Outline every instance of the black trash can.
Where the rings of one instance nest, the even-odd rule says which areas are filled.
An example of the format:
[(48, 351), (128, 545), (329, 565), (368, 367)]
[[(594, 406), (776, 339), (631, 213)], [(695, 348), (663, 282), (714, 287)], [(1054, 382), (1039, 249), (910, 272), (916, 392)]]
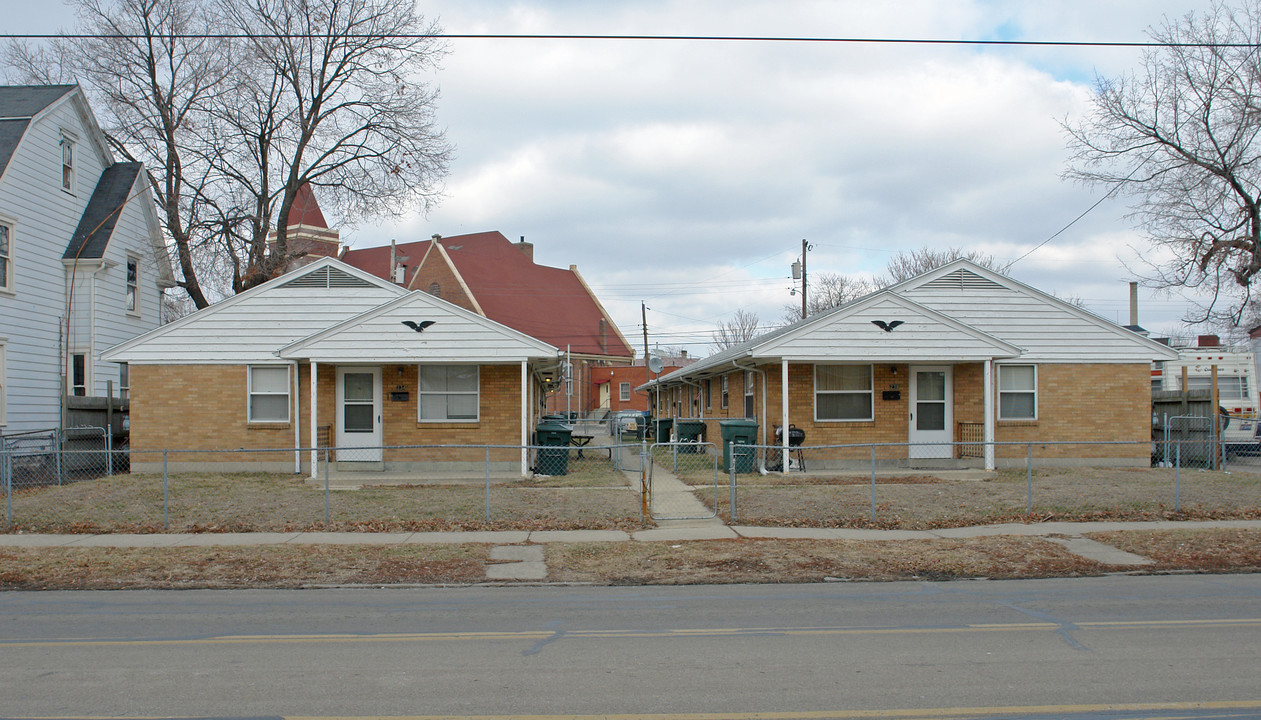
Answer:
[(536, 475), (555, 476), (567, 475), (569, 448), (573, 430), (572, 426), (555, 420), (545, 420), (536, 427), (536, 444), (542, 446), (536, 452)]
[(673, 422), (672, 418), (659, 418), (652, 421), (654, 443), (669, 443), (671, 430)]
[[(742, 419), (729, 419), (719, 421), (723, 444), (723, 472), (731, 472), (732, 462), (732, 445), (755, 445), (758, 426), (756, 420)], [(735, 453), (735, 472), (740, 473), (748, 473), (754, 471), (754, 453), (751, 449)]]
[(678, 451), (682, 453), (694, 453), (699, 452), (698, 444), (702, 441), (705, 430), (705, 422), (701, 420), (679, 419), (675, 423), (677, 442), (682, 444)]

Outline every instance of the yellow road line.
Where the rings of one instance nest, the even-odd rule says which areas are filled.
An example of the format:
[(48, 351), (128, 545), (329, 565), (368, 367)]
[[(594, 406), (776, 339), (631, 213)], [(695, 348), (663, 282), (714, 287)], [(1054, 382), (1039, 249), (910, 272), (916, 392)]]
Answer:
[[(1201, 713), (1182, 716), (1168, 715), (1173, 712), (1208, 711), (1261, 711), (1261, 699), (1257, 700), (1046, 705), (869, 710), (840, 710), (795, 712), (647, 713), (620, 714), (604, 713), (592, 715), (572, 714), (419, 715), (312, 716), (286, 715), (283, 720), (863, 720), (964, 720), (997, 716), (1042, 715), (1059, 716), (1071, 714), (1112, 713), (1162, 713), (1145, 718), (1135, 715), (1127, 720), (1195, 720), (1206, 717)], [(173, 716), (147, 717), (131, 716), (131, 720), (181, 720)], [(75, 716), (81, 720), (114, 720), (117, 716)]]
[[(41, 641), (0, 641), (0, 648), (9, 649), (49, 647), (70, 647), (148, 645), (298, 644), (311, 643), (386, 643), (481, 641), (533, 641), (555, 637), (557, 632), (542, 630), (522, 631), (429, 633), (251, 635), (239, 635), (176, 639), (64, 639)], [(708, 628), (649, 631), (625, 630), (572, 630), (559, 633), (566, 639), (626, 639), (763, 636), (799, 637), (807, 636), (906, 635), (1058, 631), (1063, 625), (1049, 622), (977, 624), (942, 627), (917, 627), (749, 628)], [(1073, 627), (1084, 630), (1119, 630), (1157, 628), (1165, 629), (1185, 627), (1261, 628), (1261, 618), (1139, 621), (1099, 621), (1072, 623)]]

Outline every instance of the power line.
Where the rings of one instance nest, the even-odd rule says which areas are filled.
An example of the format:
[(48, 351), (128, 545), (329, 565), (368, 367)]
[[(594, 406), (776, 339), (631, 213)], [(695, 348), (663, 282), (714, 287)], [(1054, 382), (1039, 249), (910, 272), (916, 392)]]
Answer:
[[(1027, 47), (1138, 48), (1253, 48), (1252, 43), (1220, 43), (1133, 41), (995, 40), (928, 38), (874, 38), (852, 37), (715, 35), (575, 34), (446, 33), (426, 34), (334, 34), (330, 35), (261, 33), (157, 33), (157, 37), (169, 40), (240, 39), (315, 39), (333, 37), (348, 39), (386, 38), (404, 40), (428, 39), (537, 40), (650, 41), (685, 42), (740, 42), (763, 43), (842, 44)], [(74, 39), (131, 40), (146, 39), (147, 35), (123, 33), (113, 34), (79, 33), (50, 34), (46, 33), (0, 33), (0, 38), (22, 40)]]

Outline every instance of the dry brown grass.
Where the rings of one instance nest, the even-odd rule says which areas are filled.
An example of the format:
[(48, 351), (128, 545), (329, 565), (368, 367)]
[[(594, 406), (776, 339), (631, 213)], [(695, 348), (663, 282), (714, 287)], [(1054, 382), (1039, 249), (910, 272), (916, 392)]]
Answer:
[(306, 530), (357, 531), (433, 531), (529, 529), (642, 529), (638, 496), (629, 491), (621, 474), (581, 474), (538, 481), (491, 484), (489, 521), (486, 517), (486, 493), (483, 485), (409, 485), (333, 491), (328, 495), (329, 523), (325, 523), (325, 491), (292, 475), (187, 473), (171, 476), (168, 483), (169, 528), (164, 525), (164, 493), (161, 475), (125, 475), (14, 492), (12, 532), (62, 533), (181, 532), (281, 532)]
[(87, 589), (291, 588), (316, 585), (473, 583), (484, 579), (489, 546), (477, 545), (447, 546), (296, 546), (124, 549), (104, 548), (0, 549), (0, 589), (14, 590)]
[(1261, 530), (1219, 528), (1160, 531), (1119, 531), (1088, 534), (1090, 538), (1149, 558), (1157, 562), (1153, 569), (1166, 570), (1187, 570), (1209, 572), (1261, 572)]
[[(851, 475), (740, 475), (737, 482), (736, 523), (750, 525), (802, 527), (855, 527), (925, 529), (1027, 521), (1261, 519), (1261, 475), (1184, 470), (1176, 476), (1173, 469), (1068, 468), (1035, 471), (1032, 478), (1032, 513), (1029, 509), (1030, 483), (1023, 472), (1006, 471), (989, 480), (947, 480), (928, 475), (877, 478), (874, 488), (870, 477)], [(697, 496), (730, 522), (729, 487), (695, 484)], [(872, 512), (873, 491), (875, 499), (874, 518)]]

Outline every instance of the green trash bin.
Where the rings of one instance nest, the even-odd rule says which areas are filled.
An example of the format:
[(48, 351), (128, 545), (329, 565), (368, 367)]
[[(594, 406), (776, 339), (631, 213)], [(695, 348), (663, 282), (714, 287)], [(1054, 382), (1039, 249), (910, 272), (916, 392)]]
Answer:
[(569, 452), (573, 426), (554, 420), (545, 420), (536, 426), (536, 445), (541, 446), (536, 452), (536, 475), (555, 476), (567, 475)]
[(679, 453), (699, 453), (698, 443), (702, 442), (705, 429), (705, 422), (701, 420), (680, 419), (675, 422), (675, 431), (677, 442), (682, 444), (679, 449)]
[(672, 418), (659, 418), (652, 421), (654, 442), (659, 443), (669, 443), (671, 430), (673, 422)]
[[(731, 472), (732, 462), (732, 445), (755, 445), (758, 426), (756, 420), (742, 419), (729, 419), (719, 421), (723, 444), (723, 472)], [(754, 451), (747, 450), (735, 453), (735, 472), (740, 473), (748, 473), (754, 471)]]

